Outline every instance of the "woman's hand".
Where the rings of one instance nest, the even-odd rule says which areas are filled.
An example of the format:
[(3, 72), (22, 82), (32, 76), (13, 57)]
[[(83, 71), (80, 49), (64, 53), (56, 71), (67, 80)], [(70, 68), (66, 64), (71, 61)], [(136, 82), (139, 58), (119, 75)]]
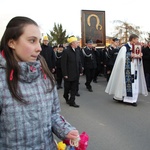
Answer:
[(72, 139), (73, 140), (78, 138), (79, 137), (79, 133), (78, 130), (71, 130), (67, 135), (66, 137), (69, 139)]

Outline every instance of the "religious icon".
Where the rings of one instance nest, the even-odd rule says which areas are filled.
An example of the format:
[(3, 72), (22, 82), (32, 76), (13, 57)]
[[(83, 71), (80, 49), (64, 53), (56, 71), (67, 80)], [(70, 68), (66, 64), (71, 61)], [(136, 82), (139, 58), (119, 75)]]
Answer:
[(95, 26), (97, 30), (102, 30), (102, 25), (100, 24), (100, 20), (98, 16), (96, 14), (92, 14), (88, 16), (87, 21), (87, 23), (90, 27), (91, 25), (91, 19), (90, 21), (91, 17), (95, 17), (96, 18), (96, 22), (97, 21)]
[(136, 55), (140, 55), (141, 53), (141, 45), (134, 45), (134, 52)]
[(81, 23), (82, 27), (82, 46), (84, 47), (86, 43), (87, 40), (91, 39), (93, 42), (93, 44), (97, 45), (97, 47), (105, 46), (106, 41), (105, 28), (105, 11), (86, 10), (82, 10), (82, 20), (81, 18), (82, 25)]

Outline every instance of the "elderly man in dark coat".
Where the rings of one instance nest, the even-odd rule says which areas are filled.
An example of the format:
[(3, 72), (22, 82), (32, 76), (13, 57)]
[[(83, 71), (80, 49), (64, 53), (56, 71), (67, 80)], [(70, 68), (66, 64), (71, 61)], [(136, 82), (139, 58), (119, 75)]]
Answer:
[(64, 95), (63, 95), (66, 101), (66, 103), (73, 107), (78, 107), (80, 106), (75, 103), (75, 97), (78, 85), (78, 81), (79, 77), (82, 73), (82, 68), (80, 54), (78, 50), (77, 49), (78, 45), (77, 38), (73, 36), (72, 36), (68, 38), (68, 40), (69, 46), (67, 46), (63, 53), (61, 61), (62, 72), (64, 79)]

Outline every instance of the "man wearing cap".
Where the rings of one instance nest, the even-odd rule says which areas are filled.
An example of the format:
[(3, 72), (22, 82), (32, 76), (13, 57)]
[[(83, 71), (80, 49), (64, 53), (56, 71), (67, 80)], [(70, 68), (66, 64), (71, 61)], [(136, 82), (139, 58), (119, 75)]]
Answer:
[(91, 92), (93, 91), (92, 89), (91, 82), (93, 81), (96, 68), (97, 68), (96, 55), (96, 50), (93, 46), (93, 42), (90, 38), (90, 40), (87, 40), (86, 43), (86, 47), (82, 50), (84, 57), (84, 68), (86, 79), (86, 80), (85, 84), (87, 89)]
[(77, 90), (78, 85), (79, 77), (82, 73), (82, 67), (81, 63), (80, 54), (78, 50), (76, 50), (78, 46), (77, 38), (73, 36), (72, 36), (67, 39), (67, 40), (69, 44), (64, 51), (62, 56), (61, 61), (62, 72), (64, 79), (64, 93), (63, 97), (65, 98), (67, 104), (68, 104), (73, 107), (78, 107), (80, 106), (75, 103), (75, 97)]
[(63, 50), (64, 50), (63, 44), (61, 44), (57, 47), (57, 51), (55, 52), (56, 58), (56, 77), (57, 85), (57, 89), (61, 89), (62, 87), (62, 80), (63, 78), (61, 64), (61, 59), (63, 54)]
[(112, 43), (109, 47), (108, 45), (108, 49), (107, 53), (109, 58), (107, 59), (106, 63), (106, 67), (107, 81), (109, 80), (113, 67), (117, 56), (119, 52), (119, 48), (120, 50), (119, 45), (119, 39), (115, 38), (112, 39)]
[(40, 54), (44, 57), (51, 72), (54, 73), (55, 71), (55, 63), (56, 61), (55, 54), (52, 47), (49, 45), (49, 40), (47, 36), (44, 36), (43, 38), (43, 42), (41, 46), (42, 50)]

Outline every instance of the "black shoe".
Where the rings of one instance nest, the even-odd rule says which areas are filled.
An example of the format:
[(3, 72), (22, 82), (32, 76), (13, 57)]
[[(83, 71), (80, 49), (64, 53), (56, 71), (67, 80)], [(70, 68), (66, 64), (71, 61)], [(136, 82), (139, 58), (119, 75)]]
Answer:
[(69, 100), (66, 100), (66, 104), (70, 104)]
[(90, 92), (94, 92), (93, 91), (91, 88), (87, 90)]
[(113, 98), (114, 101), (119, 102), (123, 102), (123, 100), (120, 100)]
[(81, 95), (79, 93), (75, 93), (77, 94), (75, 95), (79, 97)]
[(137, 107), (137, 103), (132, 103), (132, 106)]
[(62, 86), (57, 86), (57, 89), (60, 89), (61, 87)]
[(67, 98), (63, 96), (66, 101), (66, 104), (69, 104), (70, 103), (68, 99), (69, 98)]
[(57, 85), (57, 89), (62, 89), (62, 86), (61, 85)]
[(112, 99), (115, 101), (120, 101), (114, 98)]
[(97, 83), (97, 81), (95, 80), (92, 81), (95, 83)]
[(75, 104), (68, 104), (72, 107), (76, 107), (75, 108), (81, 107), (80, 106), (74, 103)]
[(60, 87), (57, 87), (57, 89), (60, 89)]

